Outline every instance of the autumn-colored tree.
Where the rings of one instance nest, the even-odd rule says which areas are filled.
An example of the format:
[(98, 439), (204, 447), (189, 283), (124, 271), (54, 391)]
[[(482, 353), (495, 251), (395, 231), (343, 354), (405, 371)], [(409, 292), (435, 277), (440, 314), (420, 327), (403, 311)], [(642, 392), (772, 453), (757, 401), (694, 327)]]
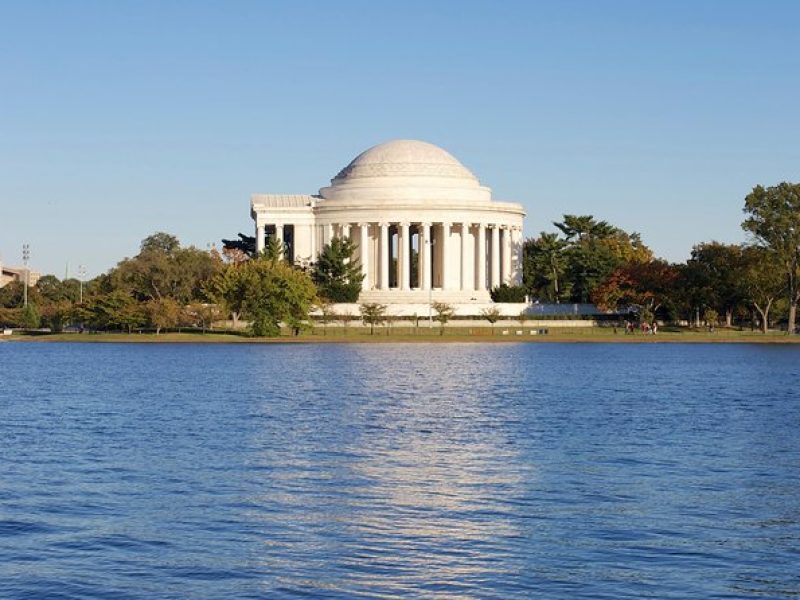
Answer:
[(642, 241), (638, 233), (628, 233), (604, 221), (597, 221), (592, 215), (564, 215), (563, 221), (553, 223), (563, 233), (563, 238), (553, 233), (542, 232), (539, 238), (527, 240), (523, 246), (523, 282), (531, 295), (550, 302), (570, 301), (575, 302), (588, 302), (594, 290), (605, 281), (618, 268), (629, 263), (647, 263), (653, 261), (653, 252)]
[(68, 323), (72, 314), (73, 303), (67, 300), (59, 300), (57, 301), (49, 301), (43, 304), (41, 312), (42, 320), (46, 326), (50, 328), (52, 332), (59, 332), (63, 331), (64, 326)]
[(673, 285), (677, 278), (677, 269), (665, 261), (658, 260), (647, 263), (630, 263), (615, 270), (607, 280), (596, 288), (592, 296), (592, 301), (603, 310), (618, 310), (624, 308), (635, 308), (641, 317), (642, 313), (655, 316), (669, 299)]
[(181, 308), (179, 304), (170, 297), (150, 300), (146, 305), (145, 309), (149, 324), (156, 328), (156, 335), (159, 335), (162, 329), (176, 327), (179, 323)]

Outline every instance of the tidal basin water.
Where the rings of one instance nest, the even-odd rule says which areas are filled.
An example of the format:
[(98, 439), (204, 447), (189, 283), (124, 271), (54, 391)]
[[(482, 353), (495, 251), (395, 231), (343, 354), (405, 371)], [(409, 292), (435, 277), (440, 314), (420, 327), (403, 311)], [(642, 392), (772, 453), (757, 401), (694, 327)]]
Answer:
[(642, 598), (786, 598), (800, 596), (800, 347), (757, 345), (456, 344), (412, 345), (185, 345), (1, 343), (0, 352), (0, 597), (5, 598)]

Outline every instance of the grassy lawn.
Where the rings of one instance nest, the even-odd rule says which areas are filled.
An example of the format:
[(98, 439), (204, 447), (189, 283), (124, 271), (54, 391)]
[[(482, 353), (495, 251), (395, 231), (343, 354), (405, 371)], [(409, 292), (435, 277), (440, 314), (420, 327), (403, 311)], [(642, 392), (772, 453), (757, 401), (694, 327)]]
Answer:
[(221, 332), (150, 333), (94, 333), (18, 334), (0, 339), (13, 341), (50, 342), (127, 342), (150, 343), (261, 343), (288, 342), (297, 343), (320, 342), (324, 343), (353, 342), (381, 343), (390, 342), (488, 342), (492, 343), (513, 342), (604, 342), (637, 343), (687, 342), (708, 343), (800, 343), (800, 336), (789, 336), (782, 332), (771, 332), (766, 335), (748, 330), (718, 329), (713, 332), (681, 328), (662, 328), (657, 335), (625, 334), (623, 330), (603, 327), (581, 328), (547, 327), (547, 334), (531, 336), (529, 327), (496, 327), (493, 331), (489, 326), (477, 325), (473, 327), (460, 327), (446, 328), (442, 336), (436, 326), (432, 329), (408, 327), (377, 328), (372, 336), (368, 328), (352, 327), (329, 327), (325, 331), (320, 326), (299, 336), (292, 336), (290, 330), (285, 329), (279, 338), (252, 338), (242, 334)]

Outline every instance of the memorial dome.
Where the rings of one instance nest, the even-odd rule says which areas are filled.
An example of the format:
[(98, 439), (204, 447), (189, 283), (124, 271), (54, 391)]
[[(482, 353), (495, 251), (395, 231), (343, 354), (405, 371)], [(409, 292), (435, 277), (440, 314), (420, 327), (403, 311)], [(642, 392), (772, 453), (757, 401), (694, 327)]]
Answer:
[(351, 183), (355, 183), (359, 180), (392, 177), (438, 179), (446, 179), (449, 185), (465, 184), (472, 186), (478, 185), (478, 179), (452, 155), (440, 147), (426, 142), (414, 140), (393, 140), (372, 147), (360, 154), (338, 173), (331, 182), (333, 186)]

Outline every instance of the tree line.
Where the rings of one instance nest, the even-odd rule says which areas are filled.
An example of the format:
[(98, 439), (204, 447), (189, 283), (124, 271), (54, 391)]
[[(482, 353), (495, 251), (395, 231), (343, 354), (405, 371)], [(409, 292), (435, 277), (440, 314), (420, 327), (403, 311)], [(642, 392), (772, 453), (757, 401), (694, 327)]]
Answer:
[(363, 278), (359, 263), (354, 259), (355, 245), (351, 240), (335, 239), (324, 248), (317, 263), (310, 266), (294, 265), (283, 259), (283, 248), (272, 238), (260, 255), (237, 248), (205, 251), (194, 247), (183, 247), (174, 235), (158, 232), (142, 240), (138, 255), (123, 260), (106, 273), (86, 282), (71, 278), (62, 281), (52, 275), (43, 276), (29, 291), (27, 306), (23, 301), (23, 282), (13, 282), (0, 289), (0, 326), (34, 328), (45, 327), (57, 333), (68, 327), (80, 330), (115, 331), (154, 330), (158, 335), (163, 329), (192, 328), (207, 330), (216, 320), (231, 319), (235, 328), (240, 317), (247, 319), (254, 335), (277, 335), (282, 322), (297, 331), (306, 326), (312, 306), (323, 298), (330, 302), (356, 302)]
[(565, 215), (562, 221), (554, 223), (558, 232), (543, 232), (537, 237), (526, 240), (523, 247), (523, 290), (531, 297), (547, 302), (592, 302), (603, 310), (626, 313), (628, 319), (643, 322), (658, 320), (696, 326), (747, 325), (767, 331), (773, 322), (785, 322), (787, 331), (796, 332), (797, 303), (800, 299), (800, 184), (783, 183), (770, 187), (756, 186), (745, 199), (743, 228), (749, 240), (742, 244), (728, 244), (712, 241), (695, 244), (688, 260), (682, 263), (671, 263), (655, 257), (637, 233), (629, 233), (591, 216)]
[[(755, 326), (766, 332), (773, 324), (784, 323), (787, 331), (796, 331), (797, 305), (800, 300), (800, 184), (782, 183), (771, 187), (756, 186), (745, 199), (743, 228), (748, 234), (747, 244), (728, 244), (712, 241), (697, 244), (684, 263), (670, 263), (656, 257), (637, 233), (630, 233), (590, 215), (565, 215), (552, 232), (544, 232), (522, 243), (523, 281), (521, 286), (502, 285), (491, 292), (495, 302), (519, 302), (528, 299), (548, 303), (592, 303), (629, 321), (648, 322), (656, 320), (695, 326)], [(239, 234), (239, 240), (225, 240), (222, 252), (182, 246), (175, 236), (160, 231), (142, 240), (138, 255), (120, 261), (113, 269), (87, 282), (45, 275), (29, 290), (27, 306), (23, 307), (23, 283), (13, 282), (0, 289), (0, 325), (33, 328), (136, 331), (144, 328), (156, 331), (186, 327), (205, 330), (220, 319), (247, 320), (254, 335), (276, 335), (282, 323), (298, 332), (308, 325), (310, 310), (317, 305), (325, 321), (330, 303), (357, 301), (363, 278), (354, 242), (337, 237), (325, 246), (315, 264), (289, 264), (279, 243), (271, 237), (262, 253), (256, 255), (254, 238)], [(385, 319), (385, 309), (362, 306), (362, 319), (371, 327)], [(435, 308), (441, 324), (453, 316), (445, 305)]]

